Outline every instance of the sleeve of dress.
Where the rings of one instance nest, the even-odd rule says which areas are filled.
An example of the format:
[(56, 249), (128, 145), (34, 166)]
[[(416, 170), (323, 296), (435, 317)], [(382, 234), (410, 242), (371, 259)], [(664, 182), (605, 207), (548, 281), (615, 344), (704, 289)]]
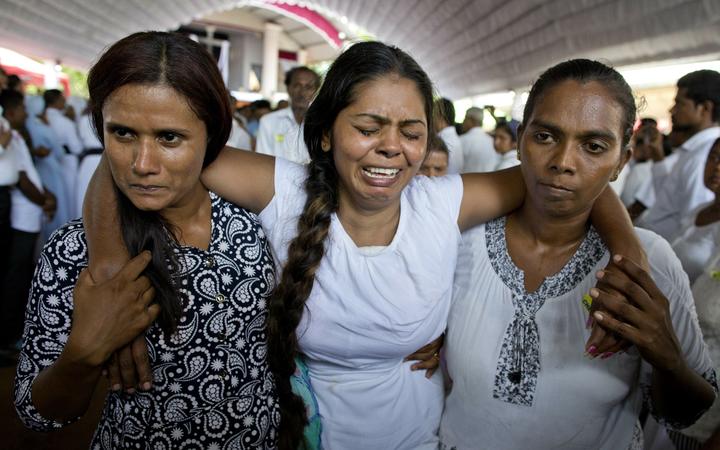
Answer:
[(296, 236), (298, 218), (303, 210), (306, 197), (304, 183), (307, 177), (307, 167), (282, 158), (275, 158), (274, 186), (275, 193), (271, 201), (258, 215), (261, 224), (267, 235), (273, 250), (276, 263), (281, 267), (286, 259), (288, 244)]
[[(668, 299), (672, 323), (681, 348), (689, 367), (711, 384), (717, 396), (718, 386), (713, 364), (710, 358), (708, 349), (703, 339), (687, 275), (683, 270), (680, 262), (673, 252), (666, 240), (656, 237), (647, 249), (648, 259), (652, 267), (652, 276), (658, 286)], [(686, 422), (671, 422), (658, 415), (653, 405), (651, 393), (652, 374), (653, 368), (643, 360), (641, 372), (641, 386), (643, 394), (643, 399), (653, 417), (661, 424), (672, 429), (681, 429), (692, 425), (702, 414)]]
[(19, 417), (26, 426), (37, 431), (48, 431), (60, 428), (80, 418), (59, 422), (41, 416), (35, 408), (32, 398), (32, 384), (42, 370), (54, 363), (62, 352), (70, 332), (73, 307), (72, 293), (81, 268), (86, 266), (87, 256), (84, 238), (80, 236), (82, 227), (79, 221), (74, 224), (69, 224), (55, 232), (43, 249), (34, 274), (26, 312), (23, 336), (23, 345), (18, 362), (14, 387), (14, 402)]
[(437, 208), (438, 213), (452, 220), (453, 223), (457, 223), (463, 196), (464, 189), (461, 176), (457, 174), (453, 174), (440, 177), (417, 177), (417, 181), (424, 189), (428, 194), (429, 205), (433, 208)]

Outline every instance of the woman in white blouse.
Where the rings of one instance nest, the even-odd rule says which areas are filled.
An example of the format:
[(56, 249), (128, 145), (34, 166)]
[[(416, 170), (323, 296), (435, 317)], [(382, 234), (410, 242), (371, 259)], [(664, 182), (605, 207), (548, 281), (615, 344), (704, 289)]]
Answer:
[(517, 131), (519, 123), (515, 119), (508, 121), (502, 121), (498, 123), (495, 129), (493, 137), (493, 142), (494, 148), (499, 157), (495, 170), (501, 170), (516, 166), (520, 163), (517, 157)]
[[(693, 284), (692, 292), (701, 329), (717, 372), (720, 361), (720, 250), (716, 250), (715, 254), (706, 262), (704, 269)], [(703, 449), (715, 449), (720, 447), (720, 402), (715, 402), (709, 411), (705, 414), (691, 427), (683, 431), (682, 433), (704, 443)]]
[[(652, 278), (628, 259), (615, 257), (616, 266), (603, 270), (611, 255), (587, 220), (593, 202), (622, 169), (630, 154), (628, 147), (636, 108), (630, 87), (615, 70), (593, 60), (571, 60), (551, 68), (538, 79), (529, 96), (520, 133), (519, 150), (527, 197), (520, 210), (465, 232), (456, 270), (454, 299), (448, 322), (446, 344), (448, 371), (454, 383), (447, 399), (439, 432), (443, 449), (583, 448), (612, 449), (642, 448), (637, 419), (644, 399), (653, 414), (678, 427), (692, 423), (713, 401), (714, 372), (696, 320), (688, 281), (667, 243), (652, 233), (637, 231), (652, 267)], [(585, 346), (589, 316), (585, 305), (595, 299), (610, 311), (591, 315), (597, 323), (635, 344), (623, 354), (598, 353), (596, 346)], [(624, 292), (630, 302), (619, 301), (612, 291)], [(597, 275), (602, 281), (600, 289), (593, 288)]]
[(715, 194), (715, 198), (711, 201), (700, 206), (691, 214), (687, 217), (683, 231), (674, 241), (672, 246), (690, 279), (691, 284), (695, 281), (705, 268), (710, 259), (720, 249), (720, 194), (720, 154), (720, 138), (712, 146), (707, 158), (704, 173), (704, 185)]

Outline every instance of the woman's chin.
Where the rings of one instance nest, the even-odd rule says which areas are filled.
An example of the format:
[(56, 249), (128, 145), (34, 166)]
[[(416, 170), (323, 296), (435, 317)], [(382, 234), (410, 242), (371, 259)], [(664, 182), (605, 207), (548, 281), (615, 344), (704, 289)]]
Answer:
[(141, 196), (135, 195), (129, 195), (128, 198), (133, 205), (139, 210), (144, 211), (160, 211), (164, 209), (168, 206), (167, 200), (160, 198), (148, 198), (148, 196), (142, 195)]

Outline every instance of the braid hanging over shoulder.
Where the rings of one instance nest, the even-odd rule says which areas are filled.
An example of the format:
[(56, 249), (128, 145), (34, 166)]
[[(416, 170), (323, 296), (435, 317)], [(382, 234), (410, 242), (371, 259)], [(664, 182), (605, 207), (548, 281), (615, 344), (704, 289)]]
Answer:
[(313, 160), (308, 167), (309, 175), (305, 183), (307, 200), (298, 222), (298, 233), (288, 247), (288, 258), (283, 270), (280, 281), (270, 301), (268, 325), (269, 337), (269, 363), (274, 374), (281, 407), (281, 420), (279, 432), (279, 449), (284, 450), (293, 450), (304, 447), (303, 430), (307, 422), (305, 406), (301, 398), (292, 392), (290, 378), (296, 368), (294, 359), (299, 353), (296, 329), (301, 320), (306, 301), (312, 291), (316, 272), (325, 253), (325, 241), (328, 234), (332, 215), (337, 209), (338, 204), (337, 183), (337, 174), (330, 152), (323, 157)]

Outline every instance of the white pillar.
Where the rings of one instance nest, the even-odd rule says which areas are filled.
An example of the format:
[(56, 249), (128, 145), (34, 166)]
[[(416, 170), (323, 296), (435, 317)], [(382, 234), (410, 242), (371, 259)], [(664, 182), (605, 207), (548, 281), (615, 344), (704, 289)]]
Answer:
[(307, 65), (307, 59), (308, 53), (306, 49), (299, 49), (297, 52), (297, 59), (298, 65), (303, 66)]
[(263, 46), (263, 63), (262, 68), (261, 91), (264, 98), (271, 99), (273, 95), (277, 90), (278, 69), (279, 59), (279, 39), (282, 28), (280, 25), (270, 22), (266, 22), (264, 27)]
[(47, 60), (44, 63), (44, 87), (47, 89), (54, 89), (58, 88), (59, 84), (58, 75), (56, 68), (57, 63), (53, 61)]

